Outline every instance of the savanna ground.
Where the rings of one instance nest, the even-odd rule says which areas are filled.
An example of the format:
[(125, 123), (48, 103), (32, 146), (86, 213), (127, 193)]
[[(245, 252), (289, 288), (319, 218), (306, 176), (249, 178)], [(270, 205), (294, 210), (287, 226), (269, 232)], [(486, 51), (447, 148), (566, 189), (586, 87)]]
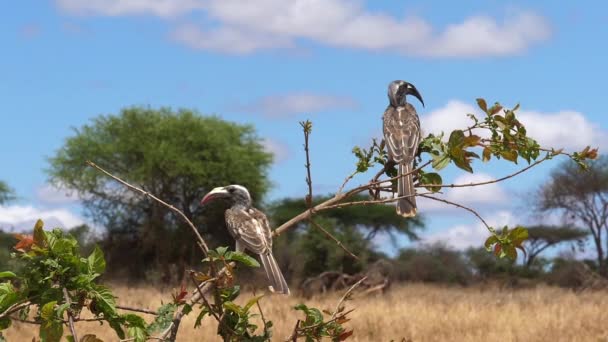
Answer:
[[(460, 288), (413, 284), (393, 288), (385, 295), (355, 298), (347, 303), (347, 309), (356, 307), (355, 311), (349, 315), (353, 320), (346, 325), (356, 330), (350, 341), (508, 341), (608, 341), (608, 292), (602, 291), (575, 293), (564, 289), (548, 287), (518, 290), (501, 290), (490, 288)], [(261, 302), (265, 316), (274, 322), (274, 340), (283, 341), (290, 333), (299, 314), (291, 308), (302, 301), (323, 309), (333, 310), (341, 294), (337, 293), (306, 300), (293, 296), (288, 297), (267, 295)], [(120, 304), (153, 309), (161, 305), (161, 300), (167, 301), (172, 300), (168, 292), (162, 293), (154, 288), (131, 288), (115, 285), (114, 290)], [(183, 321), (177, 341), (219, 341), (212, 318), (206, 317), (201, 328), (193, 329), (196, 314), (192, 313)], [(32, 341), (33, 337), (38, 335), (36, 326), (16, 322), (4, 333), (8, 341)], [(106, 341), (117, 341), (117, 336), (105, 325), (101, 326), (95, 322), (79, 322), (76, 327), (81, 334), (92, 333)], [(242, 294), (241, 301), (249, 298), (251, 294)]]

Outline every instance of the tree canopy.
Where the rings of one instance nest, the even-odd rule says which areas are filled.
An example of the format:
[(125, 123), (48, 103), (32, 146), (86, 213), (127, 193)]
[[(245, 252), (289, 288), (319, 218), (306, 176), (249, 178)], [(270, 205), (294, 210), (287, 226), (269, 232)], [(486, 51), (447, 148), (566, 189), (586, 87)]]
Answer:
[(538, 193), (538, 206), (541, 211), (561, 213), (567, 221), (579, 224), (591, 234), (597, 253), (597, 260), (600, 273), (608, 274), (606, 267), (606, 252), (608, 248), (608, 157), (604, 156), (596, 160), (589, 161), (585, 171), (576, 164), (571, 162), (564, 162), (553, 171), (548, 181), (542, 185)]
[(528, 238), (525, 243), (527, 252), (524, 263), (527, 267), (531, 266), (538, 255), (549, 247), (566, 242), (581, 242), (589, 235), (588, 231), (578, 228), (567, 226), (536, 226), (528, 227)]
[(107, 228), (106, 249), (110, 263), (116, 262), (113, 269), (120, 268), (125, 257), (130, 258), (129, 275), (141, 276), (141, 263), (153, 261), (168, 273), (169, 263), (179, 263), (183, 269), (185, 261), (195, 261), (199, 258), (188, 234), (182, 234), (183, 224), (168, 213), (167, 209), (144, 197), (135, 194), (104, 175), (86, 166), (85, 161), (90, 160), (123, 179), (163, 199), (180, 210), (200, 227), (212, 242), (227, 244), (228, 238), (222, 214), (202, 215), (202, 210), (198, 204), (205, 193), (215, 187), (236, 183), (246, 186), (250, 191), (254, 200), (259, 200), (268, 189), (267, 171), (272, 161), (272, 155), (265, 151), (253, 127), (227, 122), (213, 116), (203, 116), (192, 110), (153, 109), (146, 107), (125, 108), (117, 115), (104, 115), (94, 118), (90, 123), (78, 128), (50, 160), (49, 175), (53, 184), (78, 192), (88, 213), (95, 222)]

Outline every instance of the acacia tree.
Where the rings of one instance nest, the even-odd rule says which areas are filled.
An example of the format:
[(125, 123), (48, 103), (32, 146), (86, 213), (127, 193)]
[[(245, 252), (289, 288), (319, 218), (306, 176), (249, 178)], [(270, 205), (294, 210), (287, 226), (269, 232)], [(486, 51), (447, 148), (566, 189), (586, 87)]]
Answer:
[(528, 238), (525, 244), (526, 253), (525, 256), (524, 264), (528, 269), (532, 265), (537, 256), (548, 248), (560, 244), (567, 242), (576, 242), (580, 244), (589, 234), (589, 232), (578, 228), (567, 226), (542, 226), (527, 227), (528, 231)]
[[(187, 235), (184, 223), (172, 216), (167, 208), (147, 198), (133, 195), (129, 189), (117, 185), (105, 176), (86, 166), (85, 161), (94, 157), (99, 164), (125, 180), (161, 197), (184, 213), (189, 220), (196, 222), (206, 237), (220, 244), (227, 244), (229, 240), (223, 221), (216, 215), (204, 215), (198, 203), (204, 194), (219, 184), (239, 183), (249, 187), (254, 198), (260, 198), (268, 188), (267, 171), (273, 157), (265, 151), (252, 126), (234, 124), (212, 116), (202, 116), (191, 110), (173, 111), (167, 108), (157, 110), (144, 107), (124, 108), (119, 115), (100, 116), (75, 131), (51, 159), (48, 171), (51, 181), (59, 186), (78, 193), (89, 215), (96, 222), (107, 229), (104, 249), (115, 273), (125, 267), (123, 274), (141, 280), (144, 275), (143, 271), (150, 268), (150, 260), (158, 268), (162, 269), (164, 279), (170, 279), (169, 263), (177, 263), (180, 268), (177, 276), (183, 276), (186, 264), (192, 265), (200, 260), (200, 254)], [(125, 265), (124, 258), (132, 261)]]
[(604, 156), (587, 164), (584, 171), (573, 162), (564, 162), (552, 172), (550, 178), (537, 192), (538, 209), (543, 212), (554, 212), (562, 215), (565, 221), (580, 225), (590, 233), (596, 251), (596, 255), (599, 272), (604, 276), (608, 275), (608, 269), (606, 263), (606, 252), (608, 248), (608, 158)]
[[(107, 321), (120, 337), (139, 342), (147, 339), (175, 341), (183, 317), (198, 308), (197, 326), (206, 315), (217, 321), (218, 334), (228, 341), (268, 341), (271, 337), (272, 322), (264, 319), (259, 297), (252, 297), (244, 306), (234, 303), (240, 292), (235, 280), (235, 263), (259, 267), (256, 261), (245, 254), (231, 251), (224, 247), (211, 250), (193, 222), (184, 212), (149, 192), (128, 183), (92, 162), (87, 162), (91, 167), (112, 178), (127, 188), (173, 211), (179, 219), (183, 220), (196, 238), (196, 244), (204, 255), (205, 271), (190, 273), (194, 288), (190, 293), (183, 289), (173, 296), (173, 301), (153, 313), (158, 318), (149, 326), (136, 314), (119, 314), (115, 299), (108, 289), (98, 284), (98, 276), (106, 268), (101, 250), (97, 249), (87, 258), (75, 257), (76, 244), (73, 238), (65, 237), (59, 229), (48, 233), (42, 229), (42, 223), (37, 224), (32, 237), (21, 237), (18, 256), (31, 263), (24, 274), (2, 273), (0, 277), (15, 277), (19, 280), (16, 287), (10, 282), (0, 284), (0, 328), (6, 328), (16, 312), (23, 314), (34, 303), (40, 307), (33, 324), (41, 324), (40, 334), (44, 341), (60, 341), (64, 325), (69, 327), (72, 340), (78, 340), (75, 324), (84, 308), (88, 308), (97, 320)], [(582, 164), (587, 159), (596, 157), (598, 151), (588, 148), (572, 154), (540, 146), (533, 138), (527, 136), (525, 127), (516, 119), (516, 109), (503, 109), (498, 103), (488, 109), (485, 100), (479, 99), (477, 104), (486, 113), (482, 119), (470, 114), (471, 126), (451, 132), (446, 142), (441, 136), (429, 135), (420, 142), (419, 157), (412, 172), (417, 178), (416, 186), (427, 190), (416, 195), (459, 207), (476, 215), (488, 229), (490, 236), (485, 243), (486, 248), (500, 257), (516, 258), (518, 250), (527, 236), (527, 230), (522, 227), (496, 229), (492, 227), (473, 209), (432, 195), (445, 187), (481, 186), (514, 177), (558, 155), (564, 155)], [(307, 121), (301, 123), (304, 131), (308, 193), (304, 199), (307, 208), (275, 229), (272, 236), (277, 236), (295, 228), (305, 220), (318, 229), (324, 228), (317, 221), (317, 214), (324, 211), (357, 205), (367, 205), (394, 202), (399, 198), (392, 195), (382, 199), (381, 193), (394, 193), (396, 171), (393, 164), (388, 161), (383, 142), (374, 142), (369, 149), (355, 148), (354, 152), (358, 159), (356, 171), (349, 175), (333, 197), (315, 204), (312, 189), (312, 167), (309, 161), (308, 139), (312, 131), (312, 124)], [(304, 317), (296, 321), (293, 331), (287, 340), (296, 341), (300, 336), (313, 341), (327, 336), (335, 340), (344, 340), (354, 333), (342, 325), (348, 321), (343, 302), (363, 279), (351, 287), (338, 303), (335, 310), (324, 315), (320, 310), (301, 304), (295, 307)], [(487, 161), (497, 157), (514, 163), (523, 158), (529, 165), (514, 173), (489, 182), (462, 184), (443, 184), (439, 171), (451, 163), (468, 172), (473, 172), (472, 160), (477, 158)], [(368, 183), (345, 190), (348, 183), (356, 173), (362, 173), (378, 163), (382, 168)], [(261, 330), (249, 321), (254, 304), (262, 316), (263, 326)], [(353, 196), (367, 192), (371, 195), (367, 200), (353, 200)], [(89, 335), (87, 341), (99, 341)], [(481, 149), (481, 156), (475, 152), (476, 147)], [(338, 245), (344, 247), (339, 240), (332, 238)]]

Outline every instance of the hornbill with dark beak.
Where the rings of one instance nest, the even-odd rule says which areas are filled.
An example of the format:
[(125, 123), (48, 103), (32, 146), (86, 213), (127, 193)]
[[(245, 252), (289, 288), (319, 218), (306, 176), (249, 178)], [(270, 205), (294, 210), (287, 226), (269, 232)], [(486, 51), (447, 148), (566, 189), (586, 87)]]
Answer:
[(236, 241), (236, 250), (242, 252), (246, 249), (258, 255), (261, 261), (271, 285), (268, 287), (273, 292), (283, 294), (289, 294), (290, 292), (287, 284), (277, 263), (272, 254), (272, 233), (269, 223), (265, 214), (252, 206), (251, 196), (246, 188), (240, 185), (230, 185), (228, 186), (215, 188), (206, 195), (205, 195), (200, 204), (203, 205), (214, 199), (221, 198), (227, 199), (230, 203), (231, 207), (225, 211), (225, 220), (227, 228), (230, 234)]
[(383, 129), (385, 142), (388, 152), (389, 159), (398, 164), (398, 176), (397, 190), (398, 197), (404, 197), (397, 201), (396, 209), (398, 214), (405, 217), (412, 217), (416, 215), (416, 210), (415, 191), (413, 181), (413, 175), (409, 174), (412, 170), (414, 157), (415, 157), (420, 139), (420, 123), (416, 110), (411, 104), (406, 102), (406, 95), (413, 95), (424, 105), (422, 98), (417, 89), (410, 83), (401, 80), (397, 80), (390, 83), (388, 87), (388, 92), (389, 104), (383, 116)]

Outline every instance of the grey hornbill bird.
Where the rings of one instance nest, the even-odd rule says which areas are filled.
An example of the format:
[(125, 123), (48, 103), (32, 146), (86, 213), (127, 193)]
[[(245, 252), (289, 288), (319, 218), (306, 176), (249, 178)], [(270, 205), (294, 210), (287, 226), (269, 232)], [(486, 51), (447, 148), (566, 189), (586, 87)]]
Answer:
[(283, 294), (289, 294), (290, 292), (287, 284), (277, 263), (272, 254), (272, 233), (269, 223), (265, 214), (252, 206), (252, 201), (248, 190), (239, 184), (215, 188), (203, 197), (200, 205), (203, 205), (214, 199), (221, 198), (227, 199), (230, 203), (231, 207), (225, 211), (225, 220), (227, 228), (230, 234), (236, 241), (236, 250), (241, 252), (246, 249), (258, 255), (266, 272), (266, 274), (271, 284), (269, 287), (272, 292)]
[(401, 80), (397, 80), (390, 83), (388, 87), (388, 92), (389, 104), (383, 116), (383, 130), (385, 142), (388, 152), (389, 160), (398, 164), (398, 176), (397, 191), (398, 197), (404, 197), (397, 201), (397, 213), (402, 216), (407, 217), (412, 217), (416, 215), (416, 208), (415, 191), (411, 172), (420, 139), (420, 123), (416, 110), (411, 104), (406, 102), (406, 95), (413, 95), (424, 105), (422, 98), (417, 89), (410, 83)]

